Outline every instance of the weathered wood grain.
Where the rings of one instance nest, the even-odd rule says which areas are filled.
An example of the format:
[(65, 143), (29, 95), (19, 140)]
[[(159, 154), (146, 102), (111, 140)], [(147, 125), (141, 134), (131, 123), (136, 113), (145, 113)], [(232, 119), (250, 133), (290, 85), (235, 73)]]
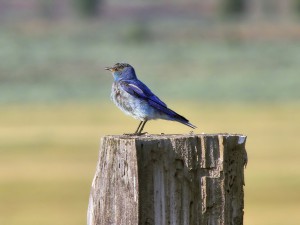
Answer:
[(124, 136), (107, 136), (103, 137), (96, 171), (91, 190), (88, 211), (88, 225), (226, 225), (243, 225), (244, 194), (243, 190), (244, 180), (244, 166), (247, 161), (245, 147), (246, 137), (242, 135), (223, 134), (207, 135), (196, 135), (153, 135), (136, 137)]

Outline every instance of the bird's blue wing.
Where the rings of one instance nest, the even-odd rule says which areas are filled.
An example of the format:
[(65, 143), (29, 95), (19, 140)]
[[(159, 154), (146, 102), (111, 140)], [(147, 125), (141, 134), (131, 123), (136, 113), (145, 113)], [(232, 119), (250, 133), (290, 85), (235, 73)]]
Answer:
[(131, 95), (144, 100), (148, 102), (148, 104), (156, 109), (161, 112), (164, 113), (169, 116), (170, 120), (175, 120), (193, 128), (197, 128), (194, 125), (190, 124), (188, 120), (167, 107), (167, 105), (163, 102), (155, 95), (154, 95), (148, 87), (140, 81), (138, 80), (123, 80), (119, 82), (119, 83), (122, 89)]
[(122, 88), (128, 93), (134, 96), (145, 100), (149, 102), (148, 103), (156, 108), (159, 108), (159, 106), (165, 108), (168, 106), (156, 96), (151, 91), (145, 84), (138, 80), (134, 81), (130, 80), (125, 80), (127, 81), (120, 81), (119, 83)]

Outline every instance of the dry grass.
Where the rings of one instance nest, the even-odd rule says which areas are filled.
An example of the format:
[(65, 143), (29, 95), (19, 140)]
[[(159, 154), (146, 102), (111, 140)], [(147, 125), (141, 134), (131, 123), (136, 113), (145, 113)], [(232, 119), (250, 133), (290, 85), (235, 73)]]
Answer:
[[(1, 213), (0, 224), (15, 225), (19, 224), (28, 225), (75, 225), (84, 224), (86, 219), (86, 212), (89, 190), (96, 164), (100, 137), (106, 134), (117, 134), (135, 130), (138, 122), (125, 116), (110, 103), (97, 104), (75, 103), (44, 106), (40, 105), (21, 105), (1, 106), (0, 129), (0, 209)], [(211, 105), (198, 102), (169, 104), (177, 111), (189, 118), (194, 124), (198, 126), (197, 133), (203, 132), (207, 133), (222, 132), (243, 133), (248, 136), (247, 147), (249, 158), (249, 163), (246, 171), (245, 202), (245, 225), (275, 225), (283, 224), (296, 225), (300, 219), (300, 166), (299, 162), (300, 156), (298, 137), (300, 130), (300, 104), (276, 105), (255, 104), (251, 105), (217, 104)], [(146, 130), (152, 133), (183, 133), (190, 132), (189, 128), (173, 122), (160, 122), (154, 121), (146, 125)]]

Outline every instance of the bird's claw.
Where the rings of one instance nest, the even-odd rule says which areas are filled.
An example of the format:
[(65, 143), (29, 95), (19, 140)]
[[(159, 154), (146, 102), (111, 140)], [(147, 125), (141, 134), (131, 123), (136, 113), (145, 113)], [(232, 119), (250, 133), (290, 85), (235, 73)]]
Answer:
[(140, 136), (148, 134), (148, 132), (144, 132), (142, 133), (125, 133), (122, 135), (131, 136)]
[(133, 133), (125, 133), (122, 135), (129, 136), (133, 136), (137, 134)]

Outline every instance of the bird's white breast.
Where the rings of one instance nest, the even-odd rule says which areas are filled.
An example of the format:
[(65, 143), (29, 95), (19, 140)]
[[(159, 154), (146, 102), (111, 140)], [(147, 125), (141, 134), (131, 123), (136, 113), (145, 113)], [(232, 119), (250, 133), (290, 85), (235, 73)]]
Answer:
[(143, 121), (146, 120), (159, 119), (168, 119), (165, 115), (159, 112), (151, 106), (149, 105), (147, 101), (131, 95), (122, 89), (118, 83), (114, 82), (112, 86), (111, 98), (118, 108), (120, 108), (124, 113), (133, 117), (136, 119)]
[(143, 120), (147, 119), (147, 115), (145, 112), (146, 102), (143, 100), (137, 99), (136, 97), (132, 96), (121, 88), (118, 84), (119, 83), (114, 82), (112, 87), (111, 98), (114, 103), (119, 108), (126, 114), (131, 116), (139, 120)]

